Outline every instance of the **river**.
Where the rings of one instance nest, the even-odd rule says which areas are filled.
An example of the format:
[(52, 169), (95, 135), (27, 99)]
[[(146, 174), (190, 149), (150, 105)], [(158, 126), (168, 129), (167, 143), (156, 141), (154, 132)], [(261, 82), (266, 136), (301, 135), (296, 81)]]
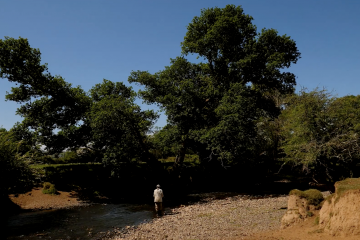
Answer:
[(70, 209), (48, 210), (29, 212), (23, 212), (9, 217), (7, 223), (6, 229), (7, 235), (7, 239), (79, 239), (97, 239), (103, 233), (114, 230), (114, 228), (122, 228), (131, 225), (137, 225), (142, 222), (151, 220), (155, 217), (154, 206), (149, 204), (95, 204), (89, 206)]

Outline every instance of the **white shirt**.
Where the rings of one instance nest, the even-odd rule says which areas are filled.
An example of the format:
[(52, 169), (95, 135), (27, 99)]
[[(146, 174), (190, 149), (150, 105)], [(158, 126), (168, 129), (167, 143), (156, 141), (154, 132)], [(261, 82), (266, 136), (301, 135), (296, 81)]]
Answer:
[(153, 197), (154, 195), (154, 202), (162, 202), (162, 199), (164, 196), (162, 189), (155, 189), (154, 192)]

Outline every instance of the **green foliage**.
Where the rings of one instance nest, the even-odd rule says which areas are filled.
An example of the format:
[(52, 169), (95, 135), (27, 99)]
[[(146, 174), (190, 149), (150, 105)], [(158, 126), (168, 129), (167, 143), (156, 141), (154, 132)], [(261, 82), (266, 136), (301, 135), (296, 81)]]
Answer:
[[(96, 85), (87, 93), (78, 86), (74, 87), (59, 76), (54, 76), (49, 73), (46, 64), (41, 64), (41, 54), (39, 49), (31, 48), (27, 40), (22, 38), (16, 39), (6, 37), (0, 41), (0, 77), (19, 84), (5, 97), (9, 100), (21, 103), (17, 113), (24, 118), (23, 122), (16, 124), (12, 130), (18, 139), (26, 142), (31, 151), (39, 152), (39, 144), (46, 146), (46, 155), (61, 153), (65, 149), (70, 149), (69, 155), (61, 159), (65, 162), (79, 161), (88, 157), (102, 158), (106, 166), (111, 165), (114, 172), (120, 173), (125, 165), (130, 165), (137, 161), (158, 164), (157, 158), (164, 158), (175, 155), (175, 166), (180, 166), (187, 158), (186, 154), (191, 154), (199, 157), (193, 161), (211, 165), (219, 159), (223, 166), (231, 164), (252, 167), (259, 158), (276, 156), (263, 147), (265, 139), (271, 132), (259, 128), (259, 122), (272, 121), (279, 113), (280, 107), (271, 96), (293, 93), (295, 82), (295, 74), (285, 71), (300, 58), (295, 42), (287, 35), (279, 36), (275, 29), (264, 29), (258, 33), (252, 17), (244, 13), (242, 8), (230, 4), (223, 8), (202, 9), (200, 16), (195, 17), (188, 26), (188, 30), (181, 45), (183, 55), (171, 60), (170, 65), (154, 74), (143, 71), (133, 71), (128, 80), (145, 86), (138, 94), (148, 103), (155, 103), (168, 115), (168, 125), (152, 136), (147, 135), (158, 116), (154, 111), (143, 111), (135, 103), (136, 94), (132, 89), (119, 82), (115, 83), (104, 79), (102, 83)], [(203, 59), (203, 63), (191, 63), (184, 56), (188, 54), (195, 54)], [(82, 147), (90, 149), (89, 155), (79, 156), (75, 151)], [(277, 146), (277, 142), (266, 146)]]
[(325, 90), (316, 90), (309, 92), (303, 90), (298, 94), (292, 96), (287, 99), (287, 103), (280, 117), (283, 123), (281, 131), (283, 136), (281, 147), (286, 155), (285, 161), (302, 167), (305, 171), (322, 180), (336, 180), (340, 179), (344, 176), (352, 176), (360, 157), (359, 138), (360, 130), (359, 126), (360, 118), (360, 96), (347, 96), (340, 98), (335, 98)]
[(50, 182), (56, 185), (58, 189), (72, 189), (72, 186), (76, 185), (89, 187), (93, 186), (97, 186), (100, 184), (99, 179), (105, 180), (109, 178), (110, 174), (110, 169), (104, 167), (102, 163), (70, 163), (68, 164), (52, 164), (32, 165), (31, 168), (40, 176), (42, 181)]
[(92, 131), (93, 146), (98, 149), (105, 149), (105, 163), (114, 165), (117, 162), (129, 162), (134, 158), (138, 158), (145, 162), (154, 161), (152, 156), (146, 143), (147, 139), (146, 134), (151, 127), (158, 116), (154, 111), (150, 110), (142, 111), (139, 106), (134, 103), (135, 98), (135, 94), (131, 89), (120, 83), (115, 84), (105, 79), (102, 84), (98, 84), (90, 90), (92, 98), (94, 102), (88, 114), (88, 117)]
[(305, 198), (308, 202), (308, 204), (316, 206), (320, 206), (321, 203), (324, 199), (322, 193), (318, 190), (314, 189), (310, 189), (305, 191), (297, 190), (299, 189), (295, 189), (290, 191), (289, 195), (295, 195), (301, 198)]
[(74, 87), (68, 83), (60, 76), (52, 76), (48, 71), (47, 64), (41, 64), (41, 54), (39, 49), (31, 48), (27, 39), (21, 38), (17, 39), (7, 37), (0, 41), (0, 77), (16, 83), (19, 87), (14, 87), (6, 96), (7, 100), (15, 101), (22, 104), (17, 110), (17, 114), (24, 118), (22, 122), (15, 125), (12, 131), (17, 138), (24, 141), (33, 150), (38, 149), (39, 145), (45, 146), (46, 154), (51, 155), (61, 153), (64, 149), (75, 151), (81, 147), (88, 147), (92, 152), (83, 156), (72, 156), (64, 161), (73, 161), (77, 158), (80, 162), (87, 157), (104, 158), (104, 162), (113, 164), (119, 161), (130, 161), (134, 158), (140, 158), (144, 161), (155, 161), (146, 144), (147, 139), (146, 134), (158, 116), (151, 110), (143, 111), (134, 103), (136, 94), (122, 83), (115, 83), (104, 79), (102, 83), (96, 85), (87, 93), (78, 86)]
[(57, 163), (56, 159), (50, 156), (44, 155), (46, 156), (40, 156), (32, 157), (32, 160), (33, 164), (53, 164)]
[(300, 54), (297, 49), (295, 42), (285, 35), (281, 36), (277, 35), (277, 31), (273, 29), (263, 29), (261, 33), (257, 33), (256, 26), (252, 24), (253, 17), (245, 14), (240, 6), (228, 5), (224, 8), (216, 8), (203, 9), (199, 17), (195, 17), (188, 26), (188, 30), (182, 43), (182, 50), (184, 54), (197, 54), (208, 62), (208, 66), (210, 73), (216, 82), (225, 85), (225, 90), (233, 83), (241, 82), (242, 84), (251, 83), (263, 92), (266, 92), (270, 90), (277, 89), (282, 93), (289, 93), (293, 91), (293, 86), (295, 83), (295, 76), (288, 72), (283, 72), (279, 69), (288, 68), (292, 63), (296, 63), (299, 58)]
[(360, 188), (360, 178), (347, 178), (347, 179), (335, 183), (335, 187), (336, 191), (335, 194), (339, 197), (343, 196), (346, 192), (353, 190), (359, 190)]
[(164, 149), (164, 153), (173, 147), (177, 148), (177, 162), (182, 164), (187, 148), (191, 150), (198, 155), (203, 163), (215, 159), (221, 160), (223, 164), (247, 162), (251, 159), (255, 159), (259, 153), (258, 149), (260, 142), (256, 125), (258, 120), (264, 116), (272, 118), (279, 114), (279, 109), (268, 95), (276, 91), (282, 94), (292, 93), (295, 85), (295, 77), (293, 73), (283, 71), (300, 58), (295, 42), (285, 35), (280, 37), (274, 29), (263, 29), (260, 34), (252, 23), (252, 17), (243, 13), (243, 8), (228, 4), (225, 8), (211, 8), (202, 10), (200, 16), (194, 18), (188, 26), (188, 30), (181, 45), (183, 54), (195, 54), (204, 59), (203, 63), (191, 63), (182, 56), (171, 60), (170, 65), (163, 70), (153, 74), (143, 71), (132, 72), (129, 81), (141, 84), (146, 88), (138, 93), (149, 103), (156, 103), (166, 112), (168, 119), (167, 131), (159, 132), (157, 144), (164, 146), (168, 143)]
[(56, 189), (54, 184), (52, 184), (49, 182), (44, 182), (43, 184), (43, 188), (42, 192), (43, 194), (47, 194), (54, 195), (58, 193)]
[[(19, 133), (26, 140), (33, 143), (42, 143), (51, 152), (59, 152), (68, 147), (76, 147), (84, 145), (86, 124), (80, 126), (76, 125), (82, 120), (85, 124), (84, 113), (90, 108), (91, 100), (80, 87), (73, 87), (60, 76), (52, 76), (48, 71), (47, 64), (41, 64), (41, 54), (39, 49), (31, 48), (27, 39), (21, 38), (17, 39), (5, 37), (5, 40), (0, 40), (0, 77), (19, 84), (17, 87), (12, 87), (11, 92), (6, 95), (7, 100), (15, 101), (22, 104), (17, 110), (17, 114), (24, 118), (21, 124), (17, 124), (16, 128), (20, 130)], [(60, 130), (59, 134), (54, 134), (54, 130)]]
[(65, 151), (61, 157), (59, 155), (59, 157), (64, 163), (79, 162), (79, 157), (76, 151), (66, 151), (66, 153)]
[(19, 149), (22, 149), (22, 142), (16, 141), (16, 140), (11, 132), (1, 131), (0, 134), (0, 195), (5, 195), (11, 192), (22, 191), (32, 186), (34, 178), (31, 170), (28, 166), (26, 155), (21, 155)]

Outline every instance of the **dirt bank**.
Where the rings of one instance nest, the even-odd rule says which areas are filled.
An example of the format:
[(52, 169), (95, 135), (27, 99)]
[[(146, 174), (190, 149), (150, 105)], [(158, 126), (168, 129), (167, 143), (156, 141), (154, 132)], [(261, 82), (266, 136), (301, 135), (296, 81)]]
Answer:
[(333, 236), (320, 230), (317, 224), (315, 224), (315, 217), (309, 218), (302, 222), (286, 229), (280, 230), (271, 231), (267, 231), (256, 233), (249, 237), (243, 239), (245, 240), (359, 240), (359, 236), (346, 236), (348, 237)]
[(67, 192), (59, 191), (57, 195), (53, 195), (43, 194), (41, 188), (36, 188), (31, 191), (23, 194), (9, 195), (10, 200), (17, 205), (21, 207), (21, 209), (34, 210), (54, 209), (67, 208), (86, 205), (88, 204), (78, 199), (76, 192)]

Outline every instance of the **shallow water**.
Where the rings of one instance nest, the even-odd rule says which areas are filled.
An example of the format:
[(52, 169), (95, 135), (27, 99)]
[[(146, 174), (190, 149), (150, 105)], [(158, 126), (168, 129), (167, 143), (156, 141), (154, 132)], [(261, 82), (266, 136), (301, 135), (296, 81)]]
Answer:
[[(31, 212), (25, 212), (11, 216), (5, 225), (7, 229), (6, 233), (9, 239), (30, 239), (28, 240), (38, 239), (98, 239), (101, 234), (115, 229), (120, 229), (127, 226), (133, 226), (152, 219), (156, 217), (153, 204), (97, 204), (84, 207), (78, 207), (71, 209), (51, 210), (47, 210)], [(219, 199), (241, 195), (246, 198), (261, 198), (261, 195), (248, 195), (243, 193), (227, 192), (213, 192), (211, 193), (192, 194), (183, 199), (174, 200), (165, 203), (165, 212), (171, 213), (170, 208), (177, 207), (181, 204), (190, 204), (200, 201), (209, 197)]]
[(6, 225), (8, 239), (97, 239), (99, 232), (106, 232), (115, 228), (122, 228), (131, 225), (136, 225), (142, 222), (150, 220), (155, 217), (154, 206), (147, 204), (98, 204), (90, 206), (74, 208), (75, 209), (48, 210), (22, 213), (9, 217)]

